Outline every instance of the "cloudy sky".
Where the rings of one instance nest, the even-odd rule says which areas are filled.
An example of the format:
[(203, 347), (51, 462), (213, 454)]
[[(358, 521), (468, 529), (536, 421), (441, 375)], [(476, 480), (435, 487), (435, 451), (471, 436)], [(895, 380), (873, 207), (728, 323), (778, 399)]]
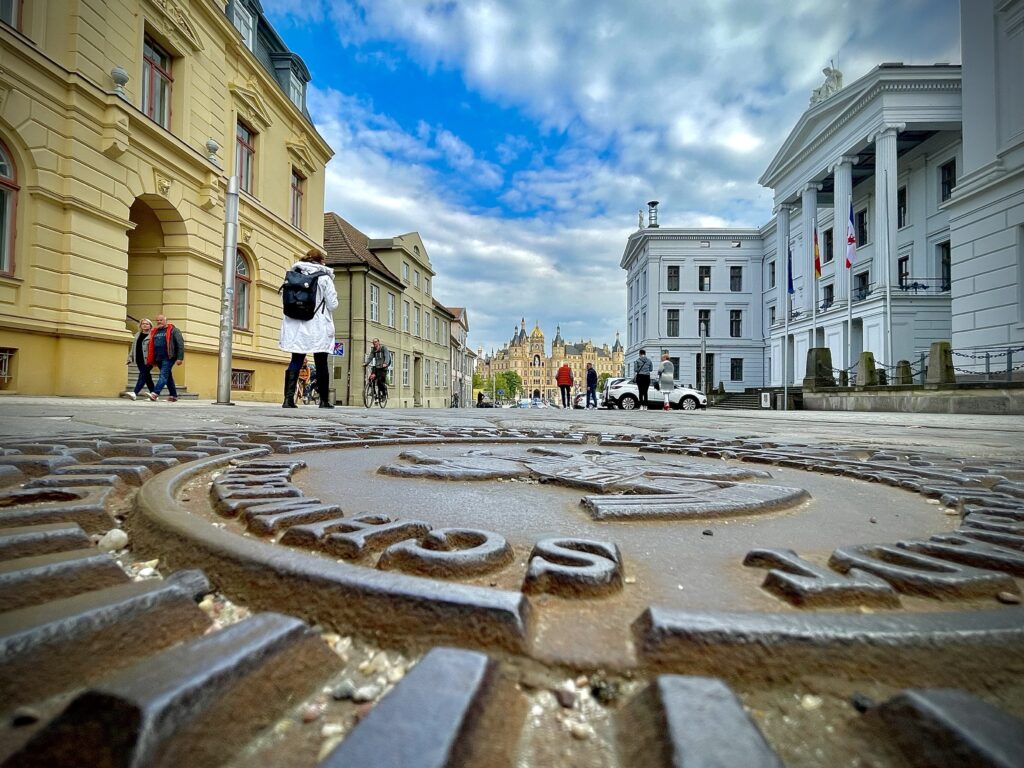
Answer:
[(495, 350), (510, 338), (514, 325), (525, 316), (528, 332), (538, 320), (550, 340), (558, 323), (566, 339), (611, 343), (616, 331), (624, 331), (625, 301), (624, 274), (618, 267), (627, 236), (637, 228), (637, 209), (658, 198), (662, 226), (760, 226), (771, 218), (770, 193), (755, 182), (803, 110), (831, 58), (850, 84), (880, 62), (960, 62), (957, 0), (671, 0), (667, 2), (595, 0), (261, 0), (265, 11), (288, 45), (302, 56), (313, 76), (307, 103), (317, 127), (336, 152), (327, 172), (326, 205), (372, 237), (388, 237), (415, 230), (421, 234), (436, 272), (434, 294), (444, 304), (469, 307), (471, 345)]

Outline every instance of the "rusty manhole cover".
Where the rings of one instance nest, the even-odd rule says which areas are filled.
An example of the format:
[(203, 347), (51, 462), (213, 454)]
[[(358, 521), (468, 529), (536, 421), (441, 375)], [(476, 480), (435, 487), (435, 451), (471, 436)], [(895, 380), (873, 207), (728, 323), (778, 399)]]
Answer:
[[(684, 753), (724, 765), (856, 765), (930, 764), (931, 755), (961, 754), (991, 765), (1016, 764), (1024, 705), (1024, 620), (1018, 604), (1024, 565), (1024, 467), (1011, 463), (978, 465), (922, 453), (716, 440), (519, 430), (337, 427), (221, 435), (165, 435), (116, 443), (75, 439), (22, 447), (3, 464), (39, 477), (0, 498), (5, 525), (78, 520), (89, 534), (107, 529), (101, 517), (126, 513), (134, 560), (158, 559), (165, 581), (144, 585), (146, 598), (110, 593), (131, 588), (93, 551), (53, 545), (36, 565), (19, 550), (8, 575), (5, 698), (37, 710), (5, 733), (12, 764), (61, 764), (61, 744), (86, 739), (98, 755), (109, 748), (111, 722), (173, 722), (150, 744), (147, 727), (116, 747), (152, 765), (163, 762), (362, 765), (671, 765)], [(163, 651), (150, 663), (142, 651), (113, 663), (112, 679), (80, 672), (89, 654), (106, 642), (101, 619), (72, 619), (91, 609), (123, 629), (110, 602), (146, 604), (147, 631), (161, 633), (150, 654), (195, 635), (207, 614), (220, 612), (219, 631)], [(181, 710), (197, 696), (214, 713), (241, 706), (247, 717), (220, 733)], [(19, 678), (60, 651), (72, 659), (24, 691)], [(85, 587), (60, 586), (59, 573), (89, 574)], [(300, 623), (260, 611), (291, 614), (316, 625), (324, 641)], [(25, 529), (10, 536), (56, 539), (58, 532)], [(56, 642), (61, 620), (83, 636)], [(25, 592), (29, 572), (50, 586)], [(393, 729), (409, 720), (420, 723), (400, 738)]]

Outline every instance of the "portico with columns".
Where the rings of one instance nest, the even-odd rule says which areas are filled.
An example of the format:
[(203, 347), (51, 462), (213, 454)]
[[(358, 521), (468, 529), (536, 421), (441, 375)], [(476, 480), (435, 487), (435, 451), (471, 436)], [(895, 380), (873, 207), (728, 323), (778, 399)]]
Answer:
[[(807, 350), (813, 346), (830, 348), (835, 369), (850, 369), (864, 350), (873, 352), (878, 366), (894, 366), (899, 359), (913, 360), (935, 340), (950, 339), (950, 272), (949, 219), (944, 207), (961, 161), (961, 117), (960, 66), (910, 66), (884, 63), (853, 83), (813, 103), (797, 123), (759, 181), (774, 191), (775, 219), (774, 255), (765, 248), (766, 272), (777, 277), (765, 280), (765, 323), (771, 385), (799, 384), (803, 377)], [(854, 213), (852, 267), (845, 268), (851, 206)], [(814, 278), (814, 232), (818, 232), (822, 276)], [(794, 294), (787, 303), (787, 256), (791, 252)]]

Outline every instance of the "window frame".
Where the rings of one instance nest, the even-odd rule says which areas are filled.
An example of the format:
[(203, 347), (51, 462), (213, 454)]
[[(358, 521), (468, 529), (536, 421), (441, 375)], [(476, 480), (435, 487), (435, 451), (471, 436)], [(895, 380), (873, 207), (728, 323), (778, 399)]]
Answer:
[(402, 331), (408, 333), (410, 332), (410, 312), (411, 306), (410, 302), (403, 300), (402, 315)]
[(855, 212), (854, 217), (854, 225), (856, 242), (855, 243), (856, 249), (869, 244), (869, 225), (868, 208), (865, 207)]
[(738, 358), (730, 358), (730, 381), (734, 382), (743, 381), (743, 367), (744, 358), (740, 357)]
[(897, 192), (896, 215), (896, 223), (897, 229), (902, 229), (908, 226), (908, 221), (909, 201), (907, 184), (898, 187)]
[(6, 219), (3, 229), (3, 240), (0, 244), (0, 274), (7, 275), (13, 275), (15, 271), (16, 261), (15, 257), (16, 247), (18, 195), (20, 188), (17, 182), (17, 166), (14, 161), (13, 155), (4, 142), (0, 139), (0, 154), (6, 162), (10, 175), (0, 176), (0, 190), (9, 196), (0, 213), (0, 218)]
[(939, 166), (939, 195), (940, 203), (948, 201), (951, 197), (957, 181), (956, 156)]
[(23, 16), (23, 0), (11, 0), (11, 17), (10, 21), (0, 17), (0, 21), (15, 30), (21, 32), (21, 27)]
[[(235, 270), (232, 301), (232, 318), (234, 330), (251, 332), (252, 273), (252, 268), (247, 255), (240, 249), (236, 249)], [(240, 309), (243, 315), (243, 323), (238, 322)]]
[(742, 282), (743, 284), (743, 267), (738, 265), (730, 265), (730, 292), (743, 292)]
[[(167, 130), (171, 130), (172, 116), (173, 88), (174, 79), (173, 74), (174, 57), (150, 35), (145, 33), (143, 43), (142, 82), (141, 87), (141, 111), (152, 121)], [(153, 100), (154, 86), (160, 82), (165, 82), (167, 87), (162, 112), (161, 119), (157, 119)], [(150, 49), (160, 57), (166, 58), (166, 65), (161, 61), (154, 60), (146, 49)]]
[(290, 222), (292, 226), (299, 230), (304, 231), (302, 226), (304, 185), (307, 179), (293, 166), (291, 170), (291, 201)]
[(710, 265), (698, 265), (698, 292), (711, 292), (711, 277), (712, 271)]
[(736, 309), (730, 309), (730, 338), (742, 338), (742, 310)]
[[(235, 155), (236, 175), (239, 180), (239, 189), (251, 195), (255, 195), (255, 174), (256, 140), (258, 133), (251, 129), (242, 119), (238, 118), (236, 122), (236, 151)], [(243, 161), (247, 161), (247, 173), (243, 176)], [(248, 135), (248, 141), (239, 134), (243, 131)]]
[(666, 284), (666, 290), (677, 292), (680, 290), (680, 267), (677, 265), (667, 265)]
[(768, 317), (769, 327), (776, 325), (776, 318), (777, 314), (775, 305), (770, 305), (768, 308)]
[(822, 286), (822, 299), (823, 311), (832, 306), (835, 302), (835, 288), (834, 283), (829, 283)]
[(403, 354), (402, 363), (402, 386), (409, 387), (410, 376), (411, 358), (409, 354)]
[(396, 314), (396, 295), (389, 291), (387, 294), (386, 310), (387, 314), (387, 325), (391, 328), (395, 328)]
[(369, 299), (369, 318), (371, 322), (379, 322), (379, 308), (380, 290), (378, 286), (372, 283), (370, 284)]
[(822, 242), (823, 240), (822, 256), (823, 264), (831, 263), (834, 258), (834, 227), (830, 227), (823, 231)]
[(951, 290), (951, 260), (952, 252), (950, 239), (936, 244), (936, 249), (938, 265), (938, 271), (941, 281), (940, 290), (945, 291)]
[(775, 270), (776, 260), (771, 260), (773, 261), (768, 262), (768, 267), (769, 289), (774, 289), (776, 286), (776, 268)]
[[(704, 325), (705, 329), (705, 336), (710, 339), (711, 335), (711, 309), (698, 309), (697, 326), (697, 337), (701, 338), (701, 326)], [(706, 317), (706, 323), (702, 322)]]
[[(233, 13), (232, 24), (242, 37), (243, 44), (251, 51), (254, 51), (255, 37), (255, 28), (256, 16), (239, 0), (235, 0), (233, 8)], [(239, 25), (239, 16), (244, 16), (247, 21), (247, 30), (243, 30)]]
[(667, 309), (666, 314), (666, 336), (675, 338), (679, 337), (679, 309)]
[(903, 255), (897, 257), (897, 276), (898, 286), (902, 289), (906, 289), (909, 283), (910, 272), (909, 268), (910, 262), (910, 255)]

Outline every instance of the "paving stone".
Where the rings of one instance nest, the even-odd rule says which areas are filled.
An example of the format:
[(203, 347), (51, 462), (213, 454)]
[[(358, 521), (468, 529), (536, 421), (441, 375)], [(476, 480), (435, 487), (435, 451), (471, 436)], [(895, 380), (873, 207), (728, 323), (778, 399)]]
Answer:
[(974, 768), (1019, 768), (1024, 762), (1024, 722), (962, 690), (930, 689), (926, 690), (906, 690), (872, 710), (868, 716), (874, 718), (898, 745), (910, 764), (916, 768), (930, 768), (934, 766), (970, 766)]
[(661, 675), (643, 692), (637, 695), (617, 718), (620, 753), (623, 766), (630, 768), (782, 768), (782, 762), (772, 750), (736, 696), (724, 682), (715, 678), (668, 675)]
[(200, 768), (219, 766), (243, 748), (264, 726), (311, 692), (341, 661), (301, 620), (265, 612), (158, 654), (101, 680), (76, 697), (58, 717), (37, 733), (13, 759), (18, 765), (79, 766), (82, 754), (88, 755), (90, 765), (185, 766)]
[(25, 481), (26, 475), (16, 466), (4, 464), (0, 464), (0, 487), (15, 485), (19, 484)]
[(171, 575), (168, 579), (132, 582), (5, 613), (0, 627), (0, 712), (18, 703), (35, 701), (74, 686), (84, 685), (112, 670), (124, 667), (161, 649), (201, 633), (209, 624), (209, 620), (196, 604), (196, 597), (209, 591), (209, 584), (200, 571), (183, 571)]
[(0, 465), (13, 467), (29, 477), (36, 477), (52, 473), (59, 468), (77, 464), (74, 458), (57, 453), (49, 455), (31, 454), (12, 454), (0, 456)]
[(8, 611), (93, 590), (101, 589), (129, 581), (127, 575), (109, 554), (90, 547), (82, 549), (63, 551), (20, 558), (0, 562), (0, 611)]
[[(449, 648), (436, 648), (428, 653), (389, 694), (380, 701), (337, 748), (320, 764), (320, 768), (347, 768), (351, 766), (387, 766), (397, 768), (445, 768), (449, 766), (482, 766), (503, 764), (485, 762), (487, 757), (478, 753), (483, 750), (491, 752), (503, 742), (498, 727), (481, 734), (479, 726), (484, 719), (484, 709), (496, 699), (497, 665), (483, 654)], [(517, 731), (521, 724), (509, 717), (509, 725)]]
[(56, 523), (34, 526), (25, 526), (6, 528), (0, 528), (0, 560), (10, 560), (72, 550), (84, 549), (90, 546), (90, 540), (81, 527), (74, 523)]

